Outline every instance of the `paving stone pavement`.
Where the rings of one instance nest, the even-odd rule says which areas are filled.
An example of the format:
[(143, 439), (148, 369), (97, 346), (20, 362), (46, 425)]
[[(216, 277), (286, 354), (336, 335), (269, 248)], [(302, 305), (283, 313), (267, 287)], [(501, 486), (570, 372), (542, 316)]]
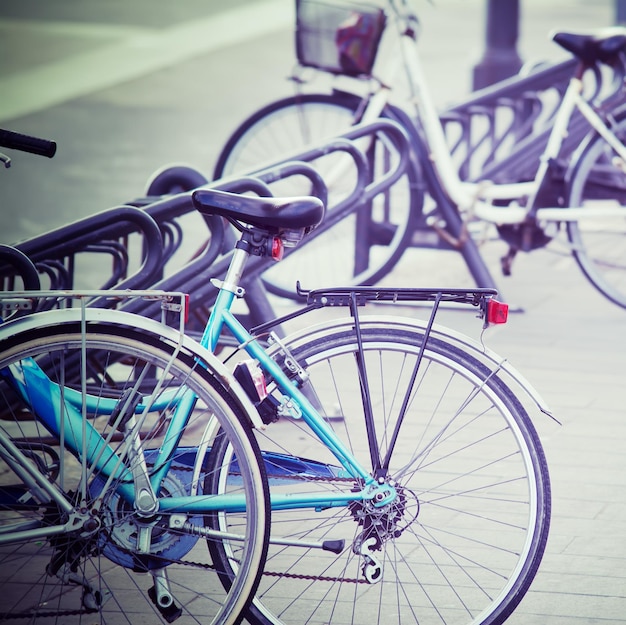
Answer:
[[(539, 413), (534, 419), (547, 456), (552, 485), (553, 507), (550, 536), (543, 561), (530, 591), (507, 623), (520, 624), (614, 624), (626, 622), (626, 383), (626, 312), (607, 301), (588, 284), (572, 260), (556, 256), (547, 251), (537, 251), (517, 260), (511, 278), (497, 278), (506, 302), (523, 305), (524, 312), (511, 312), (508, 324), (487, 330), (484, 337), (486, 345), (508, 359), (528, 380), (543, 397), (561, 426)], [(472, 313), (446, 310), (439, 317), (443, 323), (478, 339), (481, 330)], [(411, 284), (412, 273), (410, 253), (397, 268), (391, 282)], [(493, 258), (502, 250), (492, 249)], [(440, 260), (443, 267), (453, 261)], [(419, 308), (409, 314), (420, 314)]]
[[(548, 458), (553, 490), (552, 528), (546, 554), (532, 588), (508, 622), (514, 625), (615, 625), (626, 622), (626, 313), (594, 291), (570, 259), (550, 250), (541, 250), (517, 258), (510, 278), (502, 278), (493, 270), (506, 300), (524, 312), (513, 312), (507, 325), (488, 330), (487, 345), (509, 359), (543, 395), (561, 425), (540, 414), (534, 418)], [(65, 155), (59, 153), (62, 175), (45, 165), (34, 165), (48, 198), (55, 176), (66, 201), (57, 214), (42, 213), (27, 221), (24, 213), (6, 220), (5, 233), (17, 220), (22, 230), (11, 230), (11, 238), (36, 234), (36, 227), (53, 227), (55, 218), (64, 221), (140, 194), (146, 176), (157, 167), (184, 153), (186, 162), (208, 163), (235, 123), (252, 110), (245, 88), (258, 72), (250, 61), (250, 49), (240, 60), (226, 44), (216, 50), (199, 49), (182, 56), (174, 67), (156, 67), (143, 77), (126, 77), (123, 86), (110, 82), (89, 93), (75, 94), (69, 102), (58, 101), (45, 110), (24, 109), (24, 116), (9, 120), (26, 132), (57, 130)], [(442, 103), (461, 99), (470, 87), (468, 69), (475, 58), (476, 46), (468, 56), (468, 33), (482, 27), (481, 3), (441, 0), (434, 8), (424, 1), (424, 42), (426, 70)], [(546, 34), (554, 27), (582, 28), (612, 24), (612, 1), (522, 0), (521, 47), (524, 58), (553, 54)], [(29, 31), (64, 58), (88, 53), (95, 45), (138, 34), (136, 19), (134, 29), (84, 30), (79, 37), (60, 27)], [(457, 286), (467, 285), (469, 278), (457, 256), (442, 252), (425, 260), (413, 251), (407, 253), (389, 279), (389, 283), (414, 286), (415, 267), (427, 262), (432, 278)], [(290, 33), (283, 29), (280, 33), (257, 34), (251, 48), (276, 71), (265, 70), (264, 83), (257, 87), (259, 104), (290, 92), (283, 78), (287, 70), (278, 61), (287, 54), (269, 47), (277, 41), (290, 46)], [(479, 325), (471, 313), (443, 310), (439, 321), (478, 337)], [(0, 75), (6, 80), (52, 59), (30, 52), (10, 66), (0, 64)], [(492, 241), (483, 250), (491, 268), (497, 267), (503, 245)], [(3, 181), (2, 214), (22, 198)], [(215, 143), (187, 140), (201, 120)], [(205, 69), (214, 82), (209, 99), (201, 81), (189, 82)], [(145, 132), (143, 160), (129, 157), (141, 140), (140, 129)], [(184, 114), (177, 129), (168, 126), (173, 111)], [(98, 131), (102, 144), (79, 144), (78, 137), (93, 138)], [(22, 24), (6, 19), (0, 23), (5, 33)], [(422, 315), (420, 308), (402, 307), (398, 314)], [(16, 166), (13, 178), (21, 189), (27, 184)], [(176, 97), (184, 85), (192, 91), (186, 102)], [(223, 103), (230, 89), (238, 95), (235, 104)], [(33, 194), (23, 209), (43, 200)], [(85, 186), (95, 204), (85, 204)], [(233, 66), (223, 65), (227, 57), (233, 60)], [(278, 312), (286, 304), (274, 302)], [(116, 132), (108, 130), (113, 119)]]

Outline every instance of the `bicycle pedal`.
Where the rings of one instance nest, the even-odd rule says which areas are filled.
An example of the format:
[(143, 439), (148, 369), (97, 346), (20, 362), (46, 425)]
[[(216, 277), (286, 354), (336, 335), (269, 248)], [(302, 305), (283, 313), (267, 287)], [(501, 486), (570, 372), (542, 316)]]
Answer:
[(148, 590), (148, 595), (156, 607), (163, 617), (168, 623), (172, 623), (182, 615), (182, 609), (173, 602), (167, 607), (162, 606), (158, 601), (157, 594), (154, 586)]

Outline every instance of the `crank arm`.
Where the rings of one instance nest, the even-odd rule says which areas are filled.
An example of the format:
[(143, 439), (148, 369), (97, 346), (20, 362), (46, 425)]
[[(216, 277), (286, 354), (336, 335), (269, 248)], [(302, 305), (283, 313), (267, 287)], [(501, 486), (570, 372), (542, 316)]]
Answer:
[[(247, 539), (244, 535), (206, 528), (195, 525), (183, 519), (179, 516), (173, 515), (170, 520), (170, 527), (188, 532), (190, 534), (200, 536), (204, 538), (227, 540), (243, 542)], [(270, 544), (299, 547), (304, 548), (319, 549), (332, 552), (338, 554), (343, 551), (345, 544), (345, 540), (306, 541), (276, 537), (270, 537)]]

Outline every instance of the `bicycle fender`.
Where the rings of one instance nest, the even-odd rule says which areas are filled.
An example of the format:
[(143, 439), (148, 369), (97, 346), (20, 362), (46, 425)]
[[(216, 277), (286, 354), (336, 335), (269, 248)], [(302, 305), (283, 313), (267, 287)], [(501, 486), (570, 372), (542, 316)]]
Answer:
[[(430, 336), (448, 343), (464, 351), (488, 367), (493, 375), (504, 373), (523, 391), (539, 411), (560, 424), (540, 394), (528, 380), (507, 360), (481, 343), (462, 333), (436, 323), (432, 326)], [(349, 331), (354, 331), (354, 321), (346, 317), (322, 322), (313, 326), (295, 332), (282, 339), (281, 343), (290, 349), (300, 344), (315, 340), (317, 335), (325, 334), (328, 330)], [(428, 324), (426, 320), (412, 319), (395, 315), (391, 316), (384, 315), (360, 316), (361, 329), (366, 327), (385, 329), (392, 327), (402, 330), (415, 331), (422, 333), (426, 331)]]
[(0, 353), (2, 349), (2, 342), (18, 333), (50, 326), (57, 327), (64, 324), (76, 323), (84, 319), (86, 323), (107, 323), (142, 331), (162, 340), (167, 341), (181, 349), (198, 357), (211, 373), (215, 375), (229, 392), (247, 417), (251, 426), (258, 430), (265, 428), (257, 410), (241, 386), (228, 369), (216, 356), (193, 339), (177, 330), (152, 319), (118, 310), (91, 308), (71, 308), (58, 310), (50, 310), (29, 315), (0, 324)]

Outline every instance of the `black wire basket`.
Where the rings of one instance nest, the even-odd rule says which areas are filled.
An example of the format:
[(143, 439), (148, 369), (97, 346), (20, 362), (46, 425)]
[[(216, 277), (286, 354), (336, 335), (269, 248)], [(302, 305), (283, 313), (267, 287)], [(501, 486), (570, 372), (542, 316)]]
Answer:
[(335, 74), (354, 76), (371, 75), (381, 37), (385, 27), (386, 19), (384, 10), (375, 4), (337, 0), (296, 0), (296, 52), (299, 65), (312, 67)]

